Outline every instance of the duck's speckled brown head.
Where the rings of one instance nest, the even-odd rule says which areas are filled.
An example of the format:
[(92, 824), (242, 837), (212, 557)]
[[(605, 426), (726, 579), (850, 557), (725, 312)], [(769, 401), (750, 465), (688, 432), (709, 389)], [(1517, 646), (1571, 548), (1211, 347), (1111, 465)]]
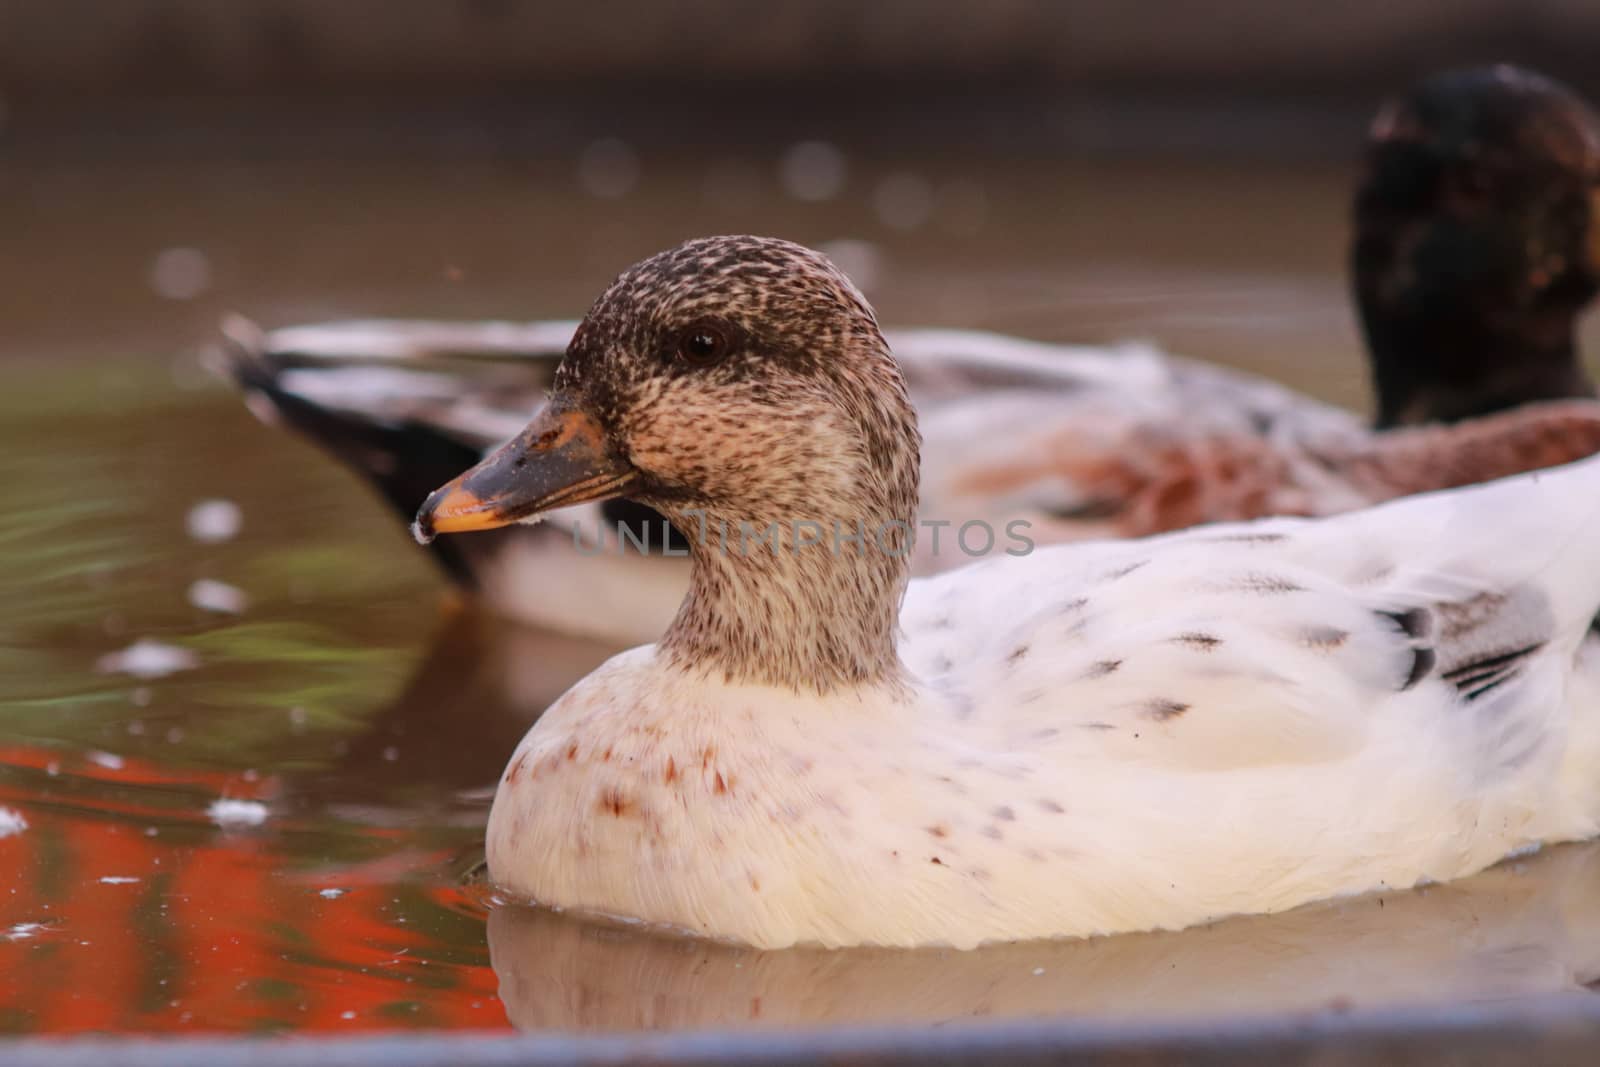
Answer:
[(1590, 110), (1575, 93), (1541, 76), (1508, 65), (1437, 74), (1383, 107), (1373, 124), (1356, 197), (1352, 261), (1355, 290), (1379, 396), (1379, 426), (1456, 420), (1538, 400), (1590, 395), (1595, 391), (1576, 360), (1575, 320), (1600, 286), (1600, 234), (1594, 217), (1600, 170), (1600, 134)]
[(679, 502), (714, 509), (744, 499), (733, 511), (785, 508), (801, 474), (839, 494), (853, 493), (898, 459), (913, 416), (898, 369), (890, 357), (871, 308), (853, 285), (821, 254), (786, 241), (740, 236), (697, 239), (642, 262), (621, 275), (597, 301), (579, 328), (557, 375), (556, 392), (592, 413), (642, 474), (634, 495), (671, 512)]
[[(901, 546), (915, 519), (920, 440), (905, 384), (863, 296), (823, 255), (777, 239), (737, 236), (697, 239), (646, 260), (623, 273), (599, 298), (577, 330), (556, 376), (550, 402), (521, 436), (430, 497), (417, 516), (417, 536), (506, 525), (566, 504), (622, 496), (654, 506), (690, 537), (695, 563), (690, 596), (662, 646), (695, 663), (711, 662), (728, 674), (815, 690), (894, 674), (893, 632), (908, 569)], [(883, 537), (884, 545), (835, 551), (832, 543), (795, 549), (800, 527)], [(746, 526), (755, 536), (777, 526), (779, 548), (727, 546)]]

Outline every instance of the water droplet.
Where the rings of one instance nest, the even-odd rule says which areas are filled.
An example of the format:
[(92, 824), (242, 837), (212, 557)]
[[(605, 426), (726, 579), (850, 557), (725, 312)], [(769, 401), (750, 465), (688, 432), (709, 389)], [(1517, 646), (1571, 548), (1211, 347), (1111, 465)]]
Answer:
[(934, 196), (931, 184), (920, 175), (902, 172), (888, 175), (877, 184), (873, 196), (874, 206), (880, 221), (892, 228), (903, 230), (915, 229), (927, 221), (933, 210)]
[(193, 606), (201, 610), (225, 614), (239, 614), (245, 611), (249, 602), (248, 596), (242, 590), (223, 582), (210, 579), (201, 579), (192, 583), (188, 590), (188, 599)]
[(223, 797), (212, 802), (207, 809), (207, 814), (218, 826), (226, 828), (259, 826), (266, 821), (269, 811), (265, 804), (255, 801)]
[(144, 679), (159, 678), (173, 673), (198, 667), (200, 662), (196, 653), (189, 649), (145, 638), (137, 641), (124, 650), (102, 656), (96, 662), (96, 669), (102, 673), (123, 673)]
[(794, 198), (805, 201), (824, 201), (836, 197), (843, 188), (848, 168), (843, 153), (834, 145), (820, 141), (805, 141), (791, 146), (783, 155), (779, 169), (780, 179), (786, 191)]
[(0, 807), (0, 838), (10, 837), (21, 833), (27, 829), (29, 824), (23, 815), (13, 809)]
[(192, 539), (206, 543), (217, 543), (229, 540), (237, 535), (242, 526), (242, 512), (236, 503), (225, 499), (209, 499), (198, 502), (189, 511), (186, 520), (187, 532)]
[(148, 270), (148, 283), (158, 295), (171, 300), (191, 300), (206, 292), (212, 285), (212, 270), (208, 257), (197, 249), (189, 247), (173, 247), (162, 250), (154, 257)]
[(319, 897), (330, 900), (337, 899), (345, 894), (347, 890), (335, 887), (330, 887), (319, 890)]
[(617, 138), (604, 138), (591, 143), (583, 149), (578, 162), (578, 178), (580, 184), (589, 195), (606, 199), (616, 199), (627, 195), (634, 187), (639, 179), (640, 167), (638, 156), (629, 145)]

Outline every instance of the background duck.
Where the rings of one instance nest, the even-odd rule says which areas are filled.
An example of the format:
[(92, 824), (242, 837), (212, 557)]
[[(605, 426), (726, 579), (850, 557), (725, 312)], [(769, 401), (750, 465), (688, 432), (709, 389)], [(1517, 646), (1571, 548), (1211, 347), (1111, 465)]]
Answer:
[(1533, 401), (1592, 395), (1595, 387), (1576, 356), (1575, 322), (1596, 293), (1600, 233), (1593, 222), (1600, 180), (1600, 133), (1587, 103), (1571, 91), (1533, 72), (1503, 65), (1436, 75), (1381, 108), (1371, 127), (1364, 170), (1355, 197), (1351, 268), (1355, 299), (1371, 358), (1379, 428), (1463, 419)]
[[(1326, 515), (1412, 492), (1455, 486), (1577, 458), (1600, 446), (1596, 414), (1587, 404), (1533, 408), (1455, 428), (1374, 434), (1349, 413), (1253, 376), (1163, 355), (1142, 345), (1103, 349), (1049, 345), (966, 331), (916, 330), (889, 333), (923, 422), (923, 517), (1004, 525), (1021, 518), (1037, 543), (1153, 533), (1200, 523), (1273, 515)], [(1529, 72), (1499, 67), (1437, 75), (1384, 107), (1374, 122), (1355, 202), (1351, 268), (1376, 391), (1379, 429), (1444, 423), (1563, 398), (1593, 397), (1573, 341), (1576, 319), (1597, 288), (1590, 192), (1600, 167), (1592, 117), (1574, 93)], [(361, 472), (407, 517), (429, 489), (514, 434), (544, 395), (574, 324), (352, 322), (260, 332), (239, 320), (230, 326), (230, 367), (258, 414), (287, 422)], [(493, 610), (524, 621), (624, 642), (651, 639), (664, 628), (687, 583), (687, 561), (659, 554), (665, 535), (655, 513), (623, 501), (559, 512), (546, 526), (512, 528), (434, 547), (442, 566)], [(656, 554), (579, 551), (573, 530), (589, 540), (620, 523), (655, 540)], [(930, 573), (970, 557), (923, 550), (915, 570)]]
[(551, 906), (617, 915), (753, 945), (952, 945), (1185, 927), (1229, 914), (1277, 912), (1319, 898), (1466, 876), (1528, 846), (1592, 836), (1600, 826), (1600, 697), (1586, 640), (1600, 603), (1600, 459), (1478, 487), (1415, 497), (1325, 520), (1284, 519), (998, 557), (908, 584), (907, 540), (916, 518), (919, 433), (904, 382), (864, 298), (821, 256), (784, 241), (734, 236), (693, 241), (629, 269), (600, 298), (573, 338), (548, 403), (521, 435), (427, 499), (416, 520), (419, 538), (518, 522), (560, 505), (626, 494), (689, 529), (698, 514), (714, 527), (798, 529), (803, 517), (883, 531), (876, 549), (815, 545), (744, 551), (693, 538), (690, 590), (661, 642), (616, 656), (560, 698), (526, 735), (501, 780), (486, 832), (490, 875), (504, 888)]

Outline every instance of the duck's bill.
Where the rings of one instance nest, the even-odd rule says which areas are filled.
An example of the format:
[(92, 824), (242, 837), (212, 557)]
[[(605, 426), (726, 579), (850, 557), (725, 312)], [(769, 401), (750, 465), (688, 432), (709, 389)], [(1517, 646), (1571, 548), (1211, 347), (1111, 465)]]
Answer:
[(429, 543), (437, 534), (487, 530), (523, 521), (556, 508), (623, 495), (636, 483), (637, 471), (609, 448), (601, 427), (587, 414), (551, 404), (522, 433), (462, 475), (433, 492), (421, 506), (412, 532), (420, 543)]

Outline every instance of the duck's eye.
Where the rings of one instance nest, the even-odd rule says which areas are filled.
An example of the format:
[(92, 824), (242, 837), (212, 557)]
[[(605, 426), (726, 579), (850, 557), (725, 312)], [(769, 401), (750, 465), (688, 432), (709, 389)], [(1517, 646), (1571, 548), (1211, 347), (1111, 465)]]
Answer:
[(684, 362), (699, 366), (709, 365), (718, 362), (726, 353), (728, 347), (725, 334), (717, 328), (702, 324), (685, 329), (679, 336), (676, 355)]

